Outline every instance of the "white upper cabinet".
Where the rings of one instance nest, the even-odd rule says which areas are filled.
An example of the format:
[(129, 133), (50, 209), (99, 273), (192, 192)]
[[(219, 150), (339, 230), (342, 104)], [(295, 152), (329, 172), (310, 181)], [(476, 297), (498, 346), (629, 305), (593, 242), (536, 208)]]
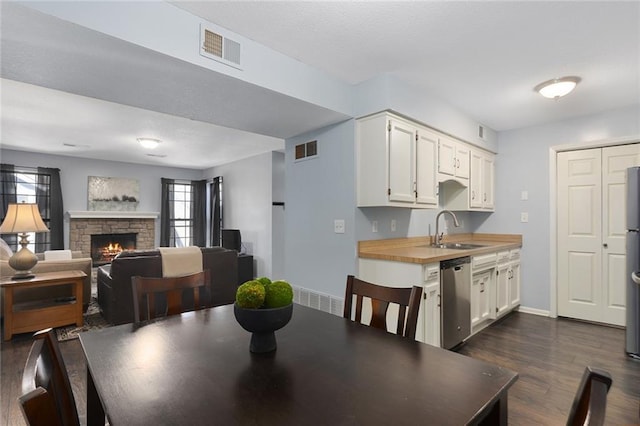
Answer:
[(381, 113), (360, 119), (356, 122), (357, 170), (357, 189), (358, 207), (377, 206), (387, 206), (421, 208), (436, 208), (438, 201), (437, 194), (436, 161), (438, 138), (437, 134), (422, 126), (389, 113)]
[[(495, 154), (476, 148), (471, 148), (469, 156), (470, 160), (470, 176), (467, 182), (456, 178), (456, 182), (450, 182), (441, 178), (443, 181), (441, 189), (443, 205), (444, 208), (463, 211), (494, 211), (494, 192), (495, 182), (494, 178), (495, 160)], [(466, 182), (468, 186), (464, 185)]]
[(440, 174), (439, 180), (441, 181), (453, 178), (468, 179), (470, 175), (469, 162), (470, 151), (469, 146), (461, 142), (456, 141), (443, 135), (440, 139), (438, 154), (438, 171)]

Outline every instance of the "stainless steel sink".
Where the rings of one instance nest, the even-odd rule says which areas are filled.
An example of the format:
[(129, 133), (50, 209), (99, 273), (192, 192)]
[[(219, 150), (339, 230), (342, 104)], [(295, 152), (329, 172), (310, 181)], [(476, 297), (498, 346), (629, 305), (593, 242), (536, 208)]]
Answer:
[(436, 248), (449, 249), (457, 249), (464, 250), (480, 248), (485, 247), (484, 245), (465, 243), (445, 243), (441, 244), (435, 244), (430, 246)]

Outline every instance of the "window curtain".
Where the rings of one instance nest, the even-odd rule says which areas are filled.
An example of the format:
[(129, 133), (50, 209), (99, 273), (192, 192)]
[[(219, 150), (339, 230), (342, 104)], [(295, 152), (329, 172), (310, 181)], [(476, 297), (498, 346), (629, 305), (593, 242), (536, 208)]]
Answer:
[(192, 201), (191, 210), (191, 216), (193, 220), (193, 246), (204, 247), (206, 246), (206, 230), (207, 222), (206, 211), (207, 207), (206, 203), (207, 193), (206, 195), (207, 185), (207, 180), (201, 180), (197, 181), (191, 181)]
[(161, 199), (160, 234), (160, 247), (170, 247), (171, 221), (174, 216), (174, 210), (172, 201), (174, 197), (173, 193), (175, 180), (173, 179), (161, 178), (161, 191), (162, 189)]
[[(2, 192), (3, 196), (0, 205), (0, 223), (4, 220), (10, 203), (17, 203), (17, 179), (15, 173), (15, 169), (14, 165), (6, 164), (0, 164), (0, 185), (2, 185)], [(17, 248), (17, 234), (4, 234), (2, 237), (8, 245), (15, 249)]]
[[(49, 216), (49, 227), (50, 231), (48, 236), (51, 250), (60, 250), (64, 249), (64, 233), (63, 226), (64, 214), (62, 194), (60, 178), (60, 170), (56, 168), (50, 168), (38, 167), (38, 184), (36, 187), (36, 199), (41, 215), (46, 212), (42, 217)], [(36, 244), (41, 247), (46, 243), (47, 233), (36, 233)], [(47, 179), (49, 179), (49, 193), (47, 193), (45, 184)], [(48, 207), (50, 210), (47, 215), (46, 211)]]
[(212, 246), (220, 246), (221, 244), (222, 211), (221, 206), (221, 193), (222, 177), (215, 177), (211, 183), (211, 187), (210, 208), (211, 216), (210, 239)]

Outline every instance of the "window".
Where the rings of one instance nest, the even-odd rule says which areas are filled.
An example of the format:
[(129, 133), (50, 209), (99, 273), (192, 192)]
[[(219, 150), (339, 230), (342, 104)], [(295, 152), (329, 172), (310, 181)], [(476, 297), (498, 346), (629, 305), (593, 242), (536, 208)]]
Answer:
[(193, 228), (192, 203), (192, 187), (190, 183), (176, 183), (171, 184), (172, 188), (169, 192), (169, 200), (171, 212), (169, 219), (169, 225), (170, 229), (168, 247), (184, 247), (193, 245)]
[[(31, 171), (25, 168), (17, 169), (3, 166), (0, 175), (0, 194), (3, 201), (2, 216), (0, 220), (4, 220), (4, 214), (9, 203), (37, 203), (43, 221), (50, 230), (52, 228), (51, 219), (51, 175), (46, 173), (40, 173), (36, 171)], [(27, 233), (29, 242), (27, 248), (33, 252), (38, 253), (51, 249), (50, 233)], [(19, 248), (18, 243), (19, 239), (16, 234), (7, 234), (2, 237), (12, 248), (16, 252)]]

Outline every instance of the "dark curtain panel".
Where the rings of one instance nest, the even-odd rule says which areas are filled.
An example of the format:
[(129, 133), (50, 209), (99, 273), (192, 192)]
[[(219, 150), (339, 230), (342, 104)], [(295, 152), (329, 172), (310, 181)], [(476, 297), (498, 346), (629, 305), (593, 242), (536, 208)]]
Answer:
[(207, 180), (191, 181), (192, 201), (192, 209), (191, 216), (193, 219), (193, 240), (192, 242), (194, 246), (202, 247), (206, 247), (206, 227), (207, 223), (206, 210), (207, 207), (206, 202), (206, 198)]
[[(17, 182), (14, 165), (6, 164), (0, 164), (0, 182), (2, 194), (2, 199), (0, 202), (0, 223), (4, 220), (9, 204), (18, 202), (16, 194), (17, 190)], [(17, 250), (17, 243), (18, 239), (16, 234), (5, 234), (1, 236), (14, 250)]]
[(215, 177), (210, 185), (211, 185), (210, 209), (211, 215), (210, 240), (212, 246), (221, 246), (221, 226), (222, 222), (221, 197), (221, 189), (222, 177)]
[[(49, 224), (50, 232), (48, 236), (51, 250), (59, 250), (64, 249), (64, 234), (63, 229), (64, 213), (63, 202), (60, 178), (60, 170), (56, 168), (50, 168), (38, 167), (38, 184), (36, 188), (36, 199), (41, 215), (49, 217)], [(47, 235), (43, 233), (36, 233), (36, 244), (46, 242)], [(49, 193), (46, 192), (46, 184), (47, 179), (49, 182)], [(48, 207), (48, 215), (46, 211)]]
[(175, 180), (173, 179), (161, 178), (161, 205), (160, 228), (160, 247), (169, 247), (170, 245), (171, 220), (174, 216), (173, 205), (172, 201), (174, 197), (173, 196), (174, 184)]

